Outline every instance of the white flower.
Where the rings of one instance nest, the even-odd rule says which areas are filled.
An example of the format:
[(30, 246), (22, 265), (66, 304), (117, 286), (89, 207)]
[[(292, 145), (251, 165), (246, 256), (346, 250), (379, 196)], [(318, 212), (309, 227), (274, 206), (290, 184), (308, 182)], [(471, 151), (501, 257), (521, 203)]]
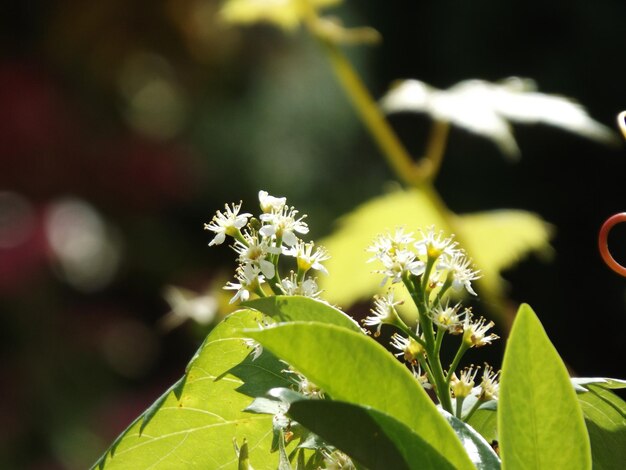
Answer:
[(460, 314), (459, 315), (460, 303), (459, 303), (451, 307), (447, 303), (445, 306), (439, 305), (432, 310), (431, 315), (432, 320), (437, 326), (446, 330), (452, 335), (463, 333), (463, 317), (467, 314), (467, 310)]
[(265, 258), (270, 254), (280, 254), (280, 248), (270, 246), (268, 239), (259, 240), (258, 235), (254, 234), (246, 233), (244, 235), (247, 245), (237, 239), (232, 247), (238, 255), (238, 259), (241, 264), (251, 264), (259, 267), (260, 270), (267, 279), (272, 279), (275, 274), (275, 268), (273, 263)]
[(403, 227), (396, 228), (396, 229), (394, 234), (388, 233), (382, 235), (378, 235), (372, 244), (368, 247), (367, 251), (374, 253), (374, 256), (367, 261), (370, 262), (380, 258), (385, 255), (390, 256), (394, 254), (398, 250), (405, 250), (410, 243), (414, 241), (412, 237), (412, 233), (405, 233)]
[(269, 195), (268, 191), (261, 190), (258, 194), (261, 209), (264, 213), (268, 213), (273, 211), (277, 212), (282, 210), (286, 203), (286, 197), (276, 197)]
[(218, 310), (218, 302), (215, 296), (207, 292), (202, 294), (197, 293), (184, 288), (173, 286), (166, 286), (164, 293), (164, 297), (172, 310), (162, 318), (161, 323), (165, 329), (170, 329), (178, 326), (188, 319), (192, 319), (202, 325), (207, 325), (213, 321)]
[(402, 80), (386, 94), (381, 101), (382, 108), (387, 112), (413, 111), (427, 113), (435, 120), (448, 122), (492, 140), (506, 156), (518, 157), (520, 152), (514, 138), (508, 121), (531, 124), (540, 123), (552, 125), (588, 138), (610, 143), (616, 140), (614, 133), (608, 128), (592, 119), (581, 105), (567, 98), (537, 92), (536, 84), (532, 80), (511, 77), (496, 84), (480, 80), (469, 80), (463, 81), (446, 90), (438, 90), (418, 80)]
[(250, 338), (244, 338), (243, 341), (244, 345), (249, 348), (252, 349), (251, 354), (252, 359), (253, 361), (259, 358), (263, 352), (263, 348), (261, 344)]
[(308, 233), (309, 229), (307, 225), (303, 220), (306, 215), (296, 219), (298, 212), (295, 208), (285, 206), (280, 210), (262, 214), (260, 219), (264, 224), (259, 231), (264, 237), (276, 237), (281, 238), (284, 243), (289, 246), (293, 246), (299, 240), (295, 232), (302, 234)]
[(420, 231), (422, 235), (421, 239), (417, 241), (414, 245), (417, 250), (419, 255), (423, 257), (435, 259), (444, 254), (451, 256), (455, 253), (455, 248), (458, 244), (453, 241), (453, 237), (444, 238), (443, 231), (435, 232), (434, 228), (432, 225), (426, 232)]
[(264, 278), (258, 266), (251, 264), (244, 264), (237, 268), (235, 277), (239, 281), (238, 283), (228, 282), (224, 289), (227, 290), (235, 290), (237, 291), (229, 303), (233, 303), (239, 300), (245, 302), (250, 298), (250, 293), (259, 288), (260, 284), (265, 283)]
[(310, 277), (298, 283), (296, 273), (291, 272), (289, 277), (282, 280), (279, 286), (285, 295), (300, 295), (313, 298), (317, 298), (321, 292), (318, 288), (316, 281)]
[(487, 322), (483, 317), (473, 322), (473, 315), (467, 311), (463, 324), (463, 342), (470, 347), (480, 347), (491, 343), (495, 340), (499, 338), (497, 335), (493, 334), (486, 335), (487, 331), (494, 326), (494, 322), (492, 321)]
[(380, 285), (384, 285), (390, 278), (392, 283), (396, 283), (401, 282), (404, 275), (409, 273), (416, 276), (422, 275), (425, 269), (425, 264), (422, 260), (417, 259), (415, 253), (407, 250), (400, 250), (391, 255), (384, 254), (379, 257), (385, 269), (377, 271), (376, 272), (386, 275)]
[(422, 386), (425, 389), (432, 389), (432, 385), (430, 383), (428, 379), (428, 375), (426, 373), (422, 374), (421, 366), (418, 364), (416, 369), (416, 367), (412, 365), (411, 368), (412, 368), (412, 372), (414, 376)]
[(461, 371), (460, 378), (454, 372), (450, 381), (450, 386), (455, 398), (465, 398), (471, 394), (474, 386), (476, 376), (480, 367), (476, 367), (475, 369), (473, 365)]
[(470, 294), (477, 295), (473, 289), (470, 281), (480, 278), (480, 271), (472, 269), (471, 260), (467, 257), (463, 251), (456, 251), (452, 256), (448, 256), (441, 259), (437, 269), (448, 270), (448, 276), (452, 276), (452, 288), (458, 291), (464, 287)]
[(209, 246), (222, 244), (225, 240), (225, 236), (228, 235), (232, 236), (247, 224), (249, 218), (253, 214), (247, 213), (238, 214), (242, 205), (242, 201), (237, 205), (232, 203), (232, 208), (225, 204), (225, 212), (218, 211), (210, 223), (204, 223), (204, 229), (212, 231), (216, 233), (215, 237), (210, 241)]
[(489, 365), (485, 363), (485, 368), (483, 373), (482, 380), (480, 386), (480, 392), (479, 399), (484, 401), (491, 400), (495, 400), (498, 398), (499, 386), (499, 379), (500, 371), (494, 373), (493, 368)]
[(303, 375), (293, 369), (290, 368), (283, 371), (293, 376), (293, 380), (298, 389), (298, 392), (307, 397), (314, 399), (324, 399), (324, 393), (322, 389), (309, 380)]
[(356, 467), (348, 455), (336, 449), (331, 451), (325, 449), (321, 451), (324, 458), (324, 470), (356, 470)]
[(314, 242), (305, 243), (299, 239), (298, 242), (292, 247), (284, 250), (283, 253), (288, 256), (292, 256), (296, 258), (299, 271), (306, 272), (311, 269), (314, 269), (322, 272), (325, 274), (329, 273), (321, 263), (331, 258), (325, 248), (319, 246), (313, 251), (315, 245)]
[(377, 326), (374, 336), (379, 336), (381, 328), (383, 324), (395, 324), (399, 319), (398, 315), (395, 309), (395, 306), (401, 304), (401, 301), (394, 302), (394, 297), (393, 292), (389, 292), (386, 297), (375, 297), (374, 304), (374, 308), (370, 310), (372, 315), (367, 317), (363, 320), (363, 324), (367, 326)]
[(405, 337), (395, 332), (391, 338), (390, 345), (401, 352), (394, 354), (397, 357), (403, 356), (405, 361), (412, 365), (417, 365), (417, 358), (425, 353), (423, 346), (414, 339), (410, 337)]

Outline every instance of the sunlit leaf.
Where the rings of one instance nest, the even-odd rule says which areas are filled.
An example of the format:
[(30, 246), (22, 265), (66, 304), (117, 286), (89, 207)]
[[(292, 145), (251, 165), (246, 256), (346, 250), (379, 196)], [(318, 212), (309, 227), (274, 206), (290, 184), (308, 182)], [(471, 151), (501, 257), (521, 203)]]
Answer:
[[(233, 438), (237, 442), (247, 441), (247, 450), (250, 463), (255, 469), (276, 469), (278, 456), (269, 452), (272, 441), (272, 416), (249, 413), (242, 411), (252, 402), (250, 397), (237, 391), (244, 384), (243, 380), (228, 372), (244, 361), (251, 351), (241, 335), (241, 329), (256, 327), (261, 319), (261, 313), (249, 310), (241, 310), (228, 317), (215, 328), (207, 338), (188, 366), (184, 379), (173, 387), (127, 429), (95, 466), (106, 469), (175, 468), (236, 468), (239, 459), (233, 447)], [(286, 386), (285, 380), (278, 377), (274, 386)], [(267, 364), (261, 362), (248, 367), (266, 368)]]
[(594, 378), (582, 377), (571, 378), (571, 381), (574, 385), (577, 391), (588, 391), (590, 385), (597, 385), (603, 388), (610, 389), (621, 389), (626, 388), (626, 380), (619, 379), (596, 377)]
[(486, 440), (491, 443), (493, 441), (498, 440), (497, 433), (497, 411), (494, 409), (477, 409), (468, 421), (468, 424), (480, 434)]
[[(626, 459), (626, 403), (607, 389), (610, 388), (624, 388), (624, 381), (617, 379), (595, 378), (572, 378), (571, 380), (577, 390), (581, 392), (577, 396), (584, 415), (586, 425), (589, 435), (594, 469), (614, 469), (621, 468)], [(489, 442), (497, 439), (497, 410), (494, 406), (489, 408), (479, 408), (467, 422)], [(590, 389), (584, 388), (580, 384), (592, 385)], [(593, 386), (593, 384), (599, 384), (599, 389)], [(610, 399), (606, 400), (607, 394), (610, 394)]]
[(330, 302), (345, 306), (366, 298), (380, 290), (381, 276), (371, 272), (379, 267), (367, 262), (371, 255), (365, 251), (378, 234), (393, 230), (397, 227), (403, 227), (409, 232), (415, 232), (419, 229), (434, 225), (441, 228), (445, 224), (426, 196), (421, 191), (414, 190), (410, 191), (398, 191), (375, 198), (363, 204), (341, 219), (337, 230), (330, 236), (320, 242), (330, 252), (331, 258), (325, 263), (330, 275), (318, 278), (319, 285), (324, 290), (323, 297)]
[(478, 470), (496, 470), (500, 468), (500, 459), (489, 444), (477, 431), (467, 424), (444, 410), (439, 410), (442, 414), (449, 422), (465, 448), (470, 458)]
[(500, 452), (504, 468), (577, 469), (591, 469), (591, 452), (589, 439), (580, 406), (565, 366), (546, 334), (538, 318), (529, 306), (524, 304), (520, 307), (509, 337), (504, 356), (498, 406), (498, 424)]
[(493, 83), (481, 80), (465, 80), (445, 90), (438, 90), (418, 80), (405, 80), (397, 82), (381, 101), (381, 105), (386, 112), (408, 111), (427, 113), (434, 119), (451, 123), (493, 141), (506, 156), (517, 157), (520, 153), (508, 121), (531, 124), (538, 123), (552, 125), (588, 138), (604, 142), (616, 142), (616, 137), (610, 129), (592, 119), (581, 105), (567, 98), (537, 92), (536, 84), (532, 80), (511, 77), (497, 83)]
[(373, 408), (394, 418), (406, 425), (439, 453), (446, 456), (457, 469), (472, 468), (472, 464), (451, 427), (439, 413), (435, 405), (407, 368), (398, 361), (382, 346), (370, 337), (338, 326), (312, 322), (292, 322), (274, 326), (258, 331), (247, 331), (248, 335), (259, 342), (281, 359), (287, 362), (335, 399)]
[(279, 322), (298, 321), (315, 321), (333, 324), (359, 332), (362, 330), (352, 318), (340, 310), (322, 301), (307, 297), (297, 296), (270, 296), (272, 297), (259, 298), (245, 303), (245, 306), (258, 310)]
[(591, 443), (591, 449), (594, 469), (606, 470), (622, 468), (626, 459), (626, 403), (608, 390), (591, 385), (588, 392), (577, 394), (583, 411)]

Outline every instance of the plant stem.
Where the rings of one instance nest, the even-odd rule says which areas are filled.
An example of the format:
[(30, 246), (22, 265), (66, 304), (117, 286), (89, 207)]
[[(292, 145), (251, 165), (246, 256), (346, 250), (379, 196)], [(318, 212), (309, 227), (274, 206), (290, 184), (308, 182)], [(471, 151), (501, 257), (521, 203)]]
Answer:
[(463, 403), (465, 399), (465, 397), (457, 397), (456, 400), (456, 411), (455, 416), (460, 419), (462, 419), (462, 413)]
[(407, 184), (412, 185), (419, 175), (411, 157), (402, 144), (388, 122), (383, 116), (373, 98), (348, 60), (337, 45), (327, 40), (320, 40), (326, 51), (335, 72), (340, 82), (353, 104), (390, 166), (398, 177)]
[(466, 344), (462, 341), (452, 362), (448, 371), (446, 378), (446, 382), (449, 384), (451, 380), (452, 375), (456, 370), (461, 359), (465, 353), (469, 348)]
[(459, 419), (461, 419), (465, 422), (467, 422), (478, 408), (479, 408), (482, 403), (482, 401), (480, 400), (476, 400), (476, 402), (472, 407), (468, 413), (464, 418), (459, 417)]

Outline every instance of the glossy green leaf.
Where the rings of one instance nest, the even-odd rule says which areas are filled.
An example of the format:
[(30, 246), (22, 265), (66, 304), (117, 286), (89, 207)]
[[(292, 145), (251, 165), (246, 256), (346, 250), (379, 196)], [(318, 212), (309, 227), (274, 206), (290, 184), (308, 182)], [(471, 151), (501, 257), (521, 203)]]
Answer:
[(370, 273), (377, 267), (366, 263), (370, 256), (366, 249), (378, 234), (393, 230), (397, 227), (403, 227), (409, 232), (416, 232), (432, 225), (450, 233), (454, 233), (483, 275), (477, 282), (477, 287), (490, 297), (502, 298), (504, 283), (498, 272), (515, 264), (531, 251), (537, 251), (547, 254), (551, 252), (549, 241), (552, 232), (551, 227), (535, 214), (517, 210), (500, 210), (459, 216), (452, 214), (445, 220), (425, 190), (398, 191), (375, 198), (365, 203), (341, 219), (337, 230), (321, 242), (333, 256), (325, 264), (330, 274), (319, 279), (320, 286), (324, 291), (325, 298), (334, 304), (347, 305), (368, 297), (380, 290), (381, 277)]
[(498, 406), (498, 423), (500, 451), (503, 468), (518, 469), (566, 469), (571, 470), (591, 468), (591, 453), (589, 439), (580, 406), (565, 366), (546, 334), (538, 318), (529, 306), (524, 304), (520, 307), (509, 337), (504, 356)]
[(448, 458), (456, 468), (461, 469), (473, 467), (466, 453), (451, 428), (409, 370), (373, 339), (367, 336), (338, 326), (312, 322), (293, 322), (285, 324), (280, 324), (261, 330), (245, 332), (252, 338), (294, 367), (335, 399), (359, 405), (371, 407), (388, 415), (405, 424), (438, 452)]
[(315, 321), (332, 324), (360, 332), (361, 330), (357, 322), (345, 313), (323, 301), (301, 296), (269, 296), (271, 297), (259, 298), (245, 303), (245, 306), (258, 310), (279, 322), (302, 321)]
[(574, 385), (576, 390), (582, 392), (588, 391), (588, 385), (596, 385), (608, 389), (621, 389), (626, 388), (626, 380), (609, 378), (600, 378), (578, 377), (576, 378), (572, 378), (571, 381)]
[(443, 416), (447, 419), (465, 448), (470, 458), (478, 470), (496, 470), (500, 468), (500, 460), (489, 443), (474, 429), (470, 426), (444, 410), (440, 410)]
[[(592, 387), (588, 392), (580, 393), (578, 397), (585, 419), (591, 443), (591, 448), (594, 470), (622, 469), (626, 460), (626, 403), (607, 389)], [(607, 399), (607, 395), (611, 395), (611, 399)]]
[(302, 400), (291, 403), (288, 415), (318, 435), (327, 442), (351, 456), (355, 460), (370, 470), (407, 469), (434, 470), (455, 469), (450, 462), (404, 424), (393, 418), (377, 410), (348, 403), (328, 400)]
[(477, 409), (468, 421), (468, 424), (480, 434), (487, 442), (491, 443), (498, 440), (497, 429), (497, 411), (494, 409)]
[[(124, 432), (95, 466), (106, 469), (231, 468), (236, 468), (239, 460), (233, 446), (233, 438), (237, 442), (247, 442), (246, 459), (256, 469), (276, 469), (278, 456), (269, 452), (272, 441), (272, 416), (248, 413), (243, 411), (250, 403), (250, 397), (237, 391), (245, 382), (233, 375), (229, 371), (244, 361), (251, 351), (241, 334), (241, 329), (256, 327), (261, 319), (261, 313), (249, 310), (243, 310), (230, 315), (211, 332), (188, 366), (184, 380), (176, 384)], [(277, 386), (284, 385), (284, 380), (277, 380)]]

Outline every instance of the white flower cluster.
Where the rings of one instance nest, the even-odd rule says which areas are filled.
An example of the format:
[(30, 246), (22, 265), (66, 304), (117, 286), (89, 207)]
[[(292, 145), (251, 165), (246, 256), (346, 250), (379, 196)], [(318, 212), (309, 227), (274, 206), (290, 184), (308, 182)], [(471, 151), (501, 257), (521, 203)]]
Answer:
[[(318, 297), (320, 292), (314, 278), (306, 276), (308, 271), (315, 270), (328, 273), (322, 263), (330, 257), (324, 248), (315, 246), (314, 242), (305, 243), (298, 235), (308, 233), (309, 229), (304, 219), (306, 215), (298, 216), (299, 211), (286, 204), (286, 198), (270, 196), (266, 191), (259, 191), (259, 201), (262, 212), (256, 220), (250, 213), (240, 213), (242, 203), (226, 205), (224, 212), (218, 211), (211, 221), (204, 225), (204, 229), (216, 233), (208, 246), (223, 244), (227, 235), (235, 239), (232, 247), (237, 254), (238, 265), (235, 276), (237, 282), (228, 282), (224, 289), (236, 291), (230, 302), (247, 301), (253, 293), (262, 296), (266, 295), (261, 284), (268, 284), (274, 294), (299, 295)], [(278, 261), (281, 255), (296, 259), (297, 269), (284, 278), (280, 278)]]
[(456, 290), (466, 289), (471, 295), (476, 295), (470, 283), (480, 277), (478, 270), (473, 269), (471, 262), (463, 250), (458, 248), (452, 237), (445, 238), (441, 232), (435, 232), (432, 226), (425, 232), (421, 232), (421, 238), (417, 241), (413, 238), (412, 233), (405, 233), (402, 228), (397, 228), (394, 234), (388, 233), (377, 237), (368, 249), (374, 255), (369, 261), (379, 260), (385, 269), (375, 271), (384, 275), (383, 286), (389, 279), (393, 283), (399, 283), (412, 276), (419, 277), (425, 274), (428, 268), (428, 281), (424, 284), (431, 290), (437, 287), (451, 287)]
[(462, 399), (472, 395), (481, 401), (497, 400), (499, 389), (499, 381), (500, 371), (496, 372), (489, 364), (485, 363), (482, 376), (481, 383), (475, 387), (475, 380), (480, 368), (473, 365), (467, 367), (460, 372), (460, 378), (453, 372), (450, 382), (450, 386), (455, 398)]

